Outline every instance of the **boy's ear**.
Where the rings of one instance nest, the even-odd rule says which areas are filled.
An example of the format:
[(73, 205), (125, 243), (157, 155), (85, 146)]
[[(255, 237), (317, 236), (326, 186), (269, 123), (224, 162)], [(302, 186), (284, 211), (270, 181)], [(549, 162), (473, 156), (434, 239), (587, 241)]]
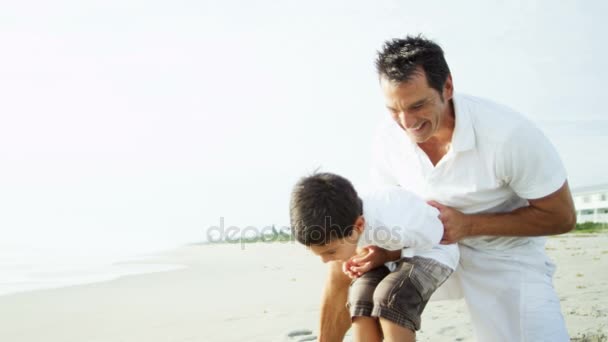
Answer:
[(365, 220), (363, 216), (364, 215), (360, 215), (355, 222), (353, 229), (354, 228), (360, 234), (364, 231), (365, 227)]

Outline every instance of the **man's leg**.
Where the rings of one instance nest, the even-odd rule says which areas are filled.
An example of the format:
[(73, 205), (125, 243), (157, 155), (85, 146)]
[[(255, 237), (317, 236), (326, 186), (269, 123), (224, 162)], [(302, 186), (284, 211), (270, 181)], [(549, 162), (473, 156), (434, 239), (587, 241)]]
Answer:
[(342, 262), (331, 262), (329, 265), (329, 271), (322, 298), (320, 318), (319, 342), (331, 342), (342, 341), (351, 324), (351, 316), (346, 306), (351, 279), (342, 272)]
[(565, 342), (569, 340), (560, 308), (558, 298), (552, 285), (553, 265), (542, 250), (520, 249), (507, 250), (499, 253), (478, 251), (461, 245), (461, 259), (458, 271), (467, 304), (469, 309), (477, 341), (482, 342), (520, 341), (524, 342), (537, 341)]
[(522, 327), (523, 341), (538, 341), (569, 342), (570, 340), (562, 313), (559, 299), (553, 285), (553, 277), (555, 270), (555, 265), (543, 251), (537, 255), (528, 260), (524, 264), (524, 277), (522, 285), (522, 305), (521, 318), (520, 322)]

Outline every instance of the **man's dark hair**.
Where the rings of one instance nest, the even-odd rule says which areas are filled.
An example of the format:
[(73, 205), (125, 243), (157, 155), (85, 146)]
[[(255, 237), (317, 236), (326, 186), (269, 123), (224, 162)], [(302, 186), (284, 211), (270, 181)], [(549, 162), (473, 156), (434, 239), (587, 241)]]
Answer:
[(297, 241), (307, 246), (316, 245), (324, 245), (334, 240), (350, 236), (357, 218), (362, 214), (362, 202), (350, 181), (338, 175), (330, 173), (318, 173), (300, 179), (293, 189), (290, 204), (290, 219), (293, 233)]
[(398, 83), (408, 81), (418, 72), (420, 67), (424, 71), (428, 85), (438, 91), (440, 95), (443, 94), (443, 87), (447, 79), (450, 74), (450, 70), (444, 57), (444, 53), (440, 46), (434, 42), (419, 35), (417, 36), (408, 36), (403, 39), (394, 39), (385, 42), (383, 49), (379, 51), (376, 61), (376, 68), (379, 76)]

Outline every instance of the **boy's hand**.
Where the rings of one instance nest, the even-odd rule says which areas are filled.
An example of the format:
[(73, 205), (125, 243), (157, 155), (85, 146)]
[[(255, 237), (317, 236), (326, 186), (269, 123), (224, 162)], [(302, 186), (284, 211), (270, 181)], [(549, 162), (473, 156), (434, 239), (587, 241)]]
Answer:
[(388, 260), (388, 251), (380, 247), (371, 245), (363, 248), (363, 252), (350, 258), (349, 260), (343, 263), (343, 272), (352, 279), (357, 278), (369, 271), (385, 264)]

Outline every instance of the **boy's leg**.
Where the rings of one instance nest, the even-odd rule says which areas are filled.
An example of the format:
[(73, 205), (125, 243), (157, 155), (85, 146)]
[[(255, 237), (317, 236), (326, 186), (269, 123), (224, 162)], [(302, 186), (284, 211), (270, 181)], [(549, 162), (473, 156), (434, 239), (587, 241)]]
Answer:
[(415, 342), (415, 332), (411, 328), (407, 328), (399, 325), (389, 320), (380, 317), (380, 323), (383, 334), (386, 342)]
[(382, 341), (382, 332), (377, 318), (371, 316), (374, 306), (374, 300), (373, 298), (375, 290), (378, 285), (390, 272), (385, 266), (381, 266), (364, 274), (353, 282), (349, 290), (349, 296), (348, 305), (352, 319), (353, 333), (354, 340), (357, 342), (371, 342)]
[(414, 340), (416, 331), (420, 329), (420, 318), (427, 303), (433, 293), (449, 276), (453, 272), (450, 268), (432, 259), (420, 257), (416, 257), (409, 259), (403, 259), (398, 262), (397, 269), (384, 278), (377, 287), (373, 295), (374, 305), (372, 316), (379, 318), (385, 338), (389, 341), (395, 341)]
[(382, 341), (382, 333), (377, 319), (372, 317), (357, 316), (352, 318), (353, 336), (355, 342), (371, 342)]

